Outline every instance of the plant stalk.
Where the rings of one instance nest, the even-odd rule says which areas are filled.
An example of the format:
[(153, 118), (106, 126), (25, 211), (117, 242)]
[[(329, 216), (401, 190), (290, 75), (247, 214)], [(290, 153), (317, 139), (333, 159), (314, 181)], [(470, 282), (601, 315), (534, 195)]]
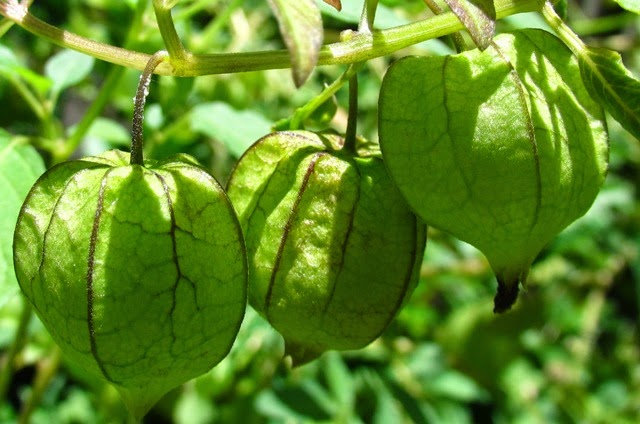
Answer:
[(145, 68), (140, 78), (134, 101), (134, 107), (132, 129), (132, 140), (130, 162), (131, 165), (144, 165), (143, 152), (143, 132), (144, 108), (149, 90), (150, 81), (156, 67), (161, 63), (167, 59), (169, 55), (167, 51), (161, 50), (152, 55)]
[[(378, 57), (389, 55), (399, 50), (427, 40), (444, 36), (465, 28), (451, 11), (427, 19), (401, 26), (367, 34), (359, 34), (343, 41), (327, 45), (321, 49), (318, 62), (319, 66), (355, 63)], [(143, 70), (150, 57), (146, 54), (116, 47), (85, 38), (43, 22), (31, 14), (15, 0), (0, 0), (0, 14), (15, 22), (20, 26), (32, 33), (64, 47), (76, 50), (115, 64)], [(279, 69), (291, 67), (289, 52), (284, 50), (237, 53), (190, 55), (183, 61), (165, 61), (156, 70), (157, 74), (185, 77), (205, 75)], [(498, 19), (518, 13), (539, 11), (544, 4), (540, 0), (495, 0), (496, 15)]]

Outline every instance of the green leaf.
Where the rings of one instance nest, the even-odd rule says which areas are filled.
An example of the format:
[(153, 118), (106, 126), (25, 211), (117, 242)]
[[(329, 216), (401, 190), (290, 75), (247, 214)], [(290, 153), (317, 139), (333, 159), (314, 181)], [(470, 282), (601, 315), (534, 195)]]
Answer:
[(613, 0), (617, 3), (623, 8), (627, 10), (635, 13), (640, 14), (640, 0)]
[(14, 229), (20, 208), (29, 190), (38, 177), (44, 172), (45, 168), (41, 157), (33, 147), (16, 139), (12, 140), (9, 134), (0, 128), (0, 212), (0, 263), (0, 308), (18, 291), (18, 284), (15, 277), (13, 263), (12, 245)]
[(45, 75), (53, 81), (52, 93), (54, 99), (61, 91), (80, 82), (90, 73), (94, 63), (93, 57), (71, 50), (63, 50), (50, 58), (45, 65)]
[(496, 18), (496, 11), (492, 0), (445, 0), (445, 1), (454, 14), (459, 18), (469, 33), (476, 46), (481, 50), (486, 49), (490, 44), (495, 32)]
[(324, 36), (323, 25), (320, 12), (314, 0), (300, 0), (296, 1), (284, 0), (268, 0), (270, 5), (278, 21), (282, 36), (291, 56), (293, 78), (297, 87), (301, 86), (309, 76), (317, 63)]
[(28, 83), (43, 95), (48, 91), (52, 84), (50, 80), (22, 65), (19, 60), (10, 49), (0, 43), (0, 75), (1, 75), (10, 80), (18, 76), (23, 80)]
[(352, 410), (355, 402), (354, 395), (355, 395), (353, 378), (342, 358), (337, 352), (330, 352), (326, 355), (325, 366), (325, 370), (327, 379), (327, 383), (331, 392), (332, 396), (337, 402), (343, 410)]
[(250, 110), (244, 111), (239, 111), (222, 102), (214, 102), (197, 105), (191, 112), (191, 124), (192, 130), (223, 142), (234, 156), (239, 157), (258, 139), (271, 132), (271, 122), (258, 113)]
[(640, 140), (640, 83), (625, 67), (620, 56), (617, 52), (606, 49), (586, 46), (583, 50), (577, 52), (583, 81), (590, 95), (604, 107), (623, 127)]

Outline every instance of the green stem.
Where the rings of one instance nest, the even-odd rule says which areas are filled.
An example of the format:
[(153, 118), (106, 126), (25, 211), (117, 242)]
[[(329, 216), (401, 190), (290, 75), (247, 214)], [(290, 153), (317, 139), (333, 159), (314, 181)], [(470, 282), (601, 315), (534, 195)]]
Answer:
[[(465, 40), (460, 32), (456, 32), (447, 36), (453, 44), (457, 52), (460, 53), (468, 49)], [(444, 11), (435, 0), (424, 0), (424, 2), (429, 9), (436, 15), (441, 15)]]
[[(427, 40), (444, 36), (463, 29), (463, 25), (453, 13), (447, 12), (421, 21), (381, 31), (375, 31), (371, 34), (361, 34), (337, 43), (326, 45), (321, 49), (318, 64), (322, 66), (326, 65), (349, 64), (391, 54), (399, 50)], [(31, 14), (15, 0), (0, 0), (0, 14), (12, 20), (25, 29), (64, 47), (76, 50), (115, 64), (142, 70), (149, 59), (149, 55), (100, 43), (60, 29), (41, 21)], [(291, 67), (289, 52), (285, 50), (198, 55), (189, 55), (183, 62), (173, 60), (162, 63), (156, 70), (157, 74), (187, 77), (215, 74), (244, 72), (286, 68)], [(514, 14), (540, 10), (542, 5), (540, 0), (495, 0), (496, 15), (498, 19)]]
[(18, 424), (27, 424), (31, 422), (31, 416), (40, 402), (45, 391), (56, 374), (61, 361), (61, 352), (59, 347), (54, 346), (49, 357), (43, 359), (38, 363), (36, 376), (32, 385), (32, 390), (20, 414)]
[(222, 0), (199, 0), (187, 6), (180, 9), (175, 15), (175, 18), (177, 21), (190, 19), (194, 15), (208, 8), (215, 8)]
[(21, 79), (10, 76), (7, 78), (30, 108), (38, 119), (44, 124), (47, 118), (47, 112), (43, 104)]
[(542, 9), (542, 14), (548, 24), (558, 35), (569, 48), (577, 55), (578, 55), (585, 50), (585, 45), (582, 41), (565, 23), (557, 14), (551, 2), (546, 1)]
[(349, 66), (345, 72), (341, 76), (328, 86), (320, 93), (303, 106), (298, 108), (290, 120), (290, 125), (284, 125), (291, 129), (297, 129), (301, 128), (304, 121), (317, 109), (334, 95), (343, 85), (349, 81), (351, 77), (357, 73), (363, 67), (364, 63), (357, 63)]
[(229, 21), (231, 17), (233, 12), (242, 4), (244, 0), (232, 0), (225, 8), (203, 31), (201, 35), (201, 40), (209, 40), (213, 38)]
[(142, 149), (143, 149), (143, 132), (144, 108), (149, 89), (151, 78), (157, 66), (168, 58), (169, 54), (165, 50), (159, 51), (152, 55), (145, 68), (140, 78), (134, 101), (134, 106), (132, 130), (132, 140), (130, 162), (131, 165), (144, 165)]
[(357, 119), (358, 113), (358, 76), (356, 72), (349, 80), (349, 100), (347, 125), (343, 150), (353, 153), (357, 152), (356, 151)]
[(15, 359), (24, 345), (26, 340), (28, 326), (32, 315), (32, 309), (30, 304), (23, 298), (22, 299), (23, 306), (17, 329), (10, 347), (2, 359), (3, 365), (0, 371), (0, 404), (5, 404), (6, 395), (15, 367)]
[(184, 47), (176, 31), (171, 12), (171, 8), (167, 6), (165, 1), (161, 0), (153, 0), (153, 6), (158, 26), (165, 45), (165, 47), (172, 61), (181, 62), (186, 61), (190, 55)]
[(358, 32), (371, 34), (374, 29), (374, 25), (375, 15), (377, 8), (378, 4), (378, 0), (365, 0), (365, 2), (358, 29)]

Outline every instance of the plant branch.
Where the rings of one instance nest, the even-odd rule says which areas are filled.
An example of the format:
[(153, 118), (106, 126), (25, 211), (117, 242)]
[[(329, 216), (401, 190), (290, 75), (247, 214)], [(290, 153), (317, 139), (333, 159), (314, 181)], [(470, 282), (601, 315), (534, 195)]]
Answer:
[[(356, 63), (391, 54), (402, 49), (430, 39), (441, 37), (465, 28), (451, 11), (416, 22), (368, 34), (359, 34), (346, 40), (325, 46), (321, 49), (318, 62), (318, 66)], [(136, 69), (143, 70), (151, 55), (116, 47), (95, 41), (61, 29), (46, 23), (32, 15), (15, 0), (0, 0), (0, 14), (15, 22), (28, 31), (66, 48), (70, 48), (112, 63)], [(284, 50), (238, 53), (191, 55), (183, 61), (164, 61), (156, 70), (156, 74), (188, 77), (216, 74), (245, 72), (287, 68), (291, 67), (289, 52)], [(540, 0), (496, 0), (495, 7), (498, 19), (514, 14), (540, 10), (544, 3)]]
[(187, 61), (190, 55), (184, 47), (176, 31), (171, 12), (171, 7), (162, 0), (153, 0), (153, 6), (158, 26), (166, 48), (172, 61)]
[(321, 93), (313, 97), (309, 102), (297, 109), (291, 118), (276, 123), (275, 128), (278, 129), (301, 129), (305, 120), (325, 102), (329, 100), (343, 85), (349, 81), (351, 77), (357, 74), (363, 66), (364, 62), (351, 64), (344, 73), (336, 80), (329, 85), (325, 87)]

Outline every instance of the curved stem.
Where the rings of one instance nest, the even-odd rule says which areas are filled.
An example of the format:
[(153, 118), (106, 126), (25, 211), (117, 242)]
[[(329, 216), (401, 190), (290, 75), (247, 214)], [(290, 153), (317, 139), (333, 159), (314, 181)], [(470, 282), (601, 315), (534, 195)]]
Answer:
[(565, 23), (557, 14), (552, 4), (547, 1), (542, 10), (542, 14), (548, 24), (558, 35), (567, 46), (577, 55), (578, 55), (585, 50), (585, 45), (582, 41)]
[(353, 75), (357, 74), (363, 66), (364, 62), (350, 65), (344, 73), (337, 79), (329, 85), (319, 94), (313, 97), (308, 103), (297, 109), (291, 118), (281, 121), (276, 124), (277, 129), (301, 129), (305, 120), (324, 103), (330, 99), (344, 84), (348, 82)]
[(155, 53), (149, 60), (140, 78), (134, 101), (134, 106), (132, 130), (132, 141), (130, 161), (130, 165), (144, 165), (142, 152), (143, 142), (143, 130), (144, 108), (149, 89), (151, 78), (157, 66), (170, 56), (167, 52), (163, 50)]
[(171, 12), (171, 8), (162, 0), (153, 0), (153, 6), (158, 26), (166, 48), (171, 59), (178, 62), (187, 60), (189, 54), (184, 47), (176, 31)]
[[(464, 28), (454, 13), (447, 12), (421, 21), (381, 31), (375, 31), (371, 34), (360, 34), (343, 41), (325, 46), (321, 49), (318, 62), (319, 66), (327, 65), (348, 64), (364, 61), (377, 57), (386, 56), (399, 50), (427, 40), (450, 34)], [(100, 43), (60, 29), (44, 22), (32, 15), (15, 0), (0, 0), (0, 14), (12, 20), (25, 29), (64, 47), (73, 49), (112, 63), (142, 70), (149, 59), (149, 55)], [(291, 67), (289, 52), (284, 50), (200, 55), (190, 55), (183, 61), (168, 61), (161, 64), (156, 70), (157, 74), (187, 77), (213, 74), (230, 73), (286, 68)], [(498, 19), (514, 14), (540, 10), (543, 4), (542, 0), (495, 0), (496, 15)]]

